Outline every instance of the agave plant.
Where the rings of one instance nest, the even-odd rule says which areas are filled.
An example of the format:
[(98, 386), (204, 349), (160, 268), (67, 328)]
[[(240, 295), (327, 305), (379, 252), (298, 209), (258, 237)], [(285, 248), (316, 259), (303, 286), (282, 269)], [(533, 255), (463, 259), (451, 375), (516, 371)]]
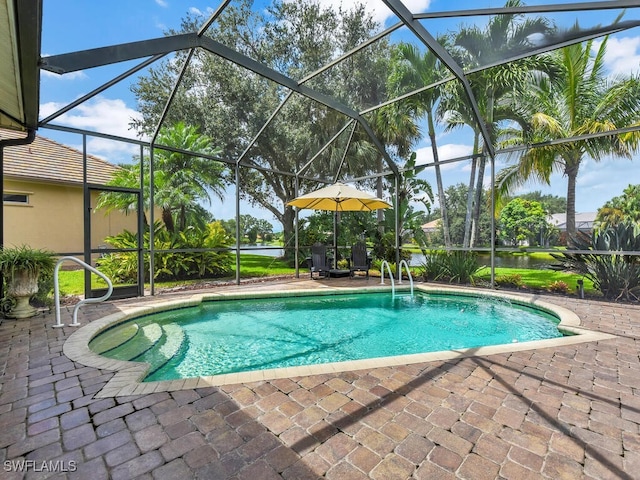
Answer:
[[(594, 287), (600, 291), (605, 298), (615, 300), (623, 298), (627, 300), (640, 299), (640, 256), (621, 253), (624, 252), (640, 252), (640, 229), (634, 223), (621, 223), (616, 226), (612, 226), (594, 230), (590, 236), (583, 234), (573, 239), (574, 244), (572, 248), (561, 254), (551, 254), (563, 263), (564, 268), (572, 269), (581, 273), (586, 277), (593, 281)], [(572, 253), (572, 250), (602, 252), (622, 252), (620, 253)]]

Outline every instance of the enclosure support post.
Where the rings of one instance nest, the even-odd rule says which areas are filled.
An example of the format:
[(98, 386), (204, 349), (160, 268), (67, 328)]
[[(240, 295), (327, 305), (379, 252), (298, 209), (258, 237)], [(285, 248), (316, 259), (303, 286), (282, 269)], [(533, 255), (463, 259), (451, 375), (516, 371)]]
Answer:
[[(294, 238), (295, 248), (294, 252), (295, 274), (296, 278), (299, 278), (299, 211), (297, 207), (295, 208), (294, 227)], [(298, 198), (299, 184), (299, 179), (297, 173), (294, 179), (294, 198)], [(286, 242), (287, 240), (283, 238), (286, 248)], [(285, 253), (286, 256), (286, 250)]]
[(400, 198), (399, 191), (400, 186), (399, 183), (399, 175), (395, 174), (395, 198), (394, 219), (395, 237), (396, 265), (399, 266), (400, 260), (400, 250), (401, 246), (400, 231), (400, 227), (399, 208), (400, 210), (399, 199)]
[(240, 225), (240, 183), (239, 170), (240, 166), (237, 162), (235, 165), (235, 181), (236, 193), (235, 197), (236, 205), (236, 284), (240, 285), (240, 244), (241, 240)]
[(492, 289), (495, 289), (495, 248), (496, 242), (495, 207), (495, 159), (493, 155), (490, 156), (491, 166), (491, 235), (490, 240), (491, 244), (490, 259), (490, 269), (491, 273), (490, 280)]

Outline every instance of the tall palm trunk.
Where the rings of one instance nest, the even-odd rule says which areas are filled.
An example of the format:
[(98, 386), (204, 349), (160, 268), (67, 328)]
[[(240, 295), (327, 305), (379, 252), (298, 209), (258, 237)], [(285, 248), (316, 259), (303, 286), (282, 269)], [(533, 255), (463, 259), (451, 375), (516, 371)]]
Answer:
[(443, 227), (444, 243), (447, 248), (451, 246), (451, 242), (449, 226), (448, 214), (446, 206), (446, 199), (443, 185), (441, 172), (438, 152), (437, 150), (435, 130), (432, 113), (429, 111), (428, 118), (428, 132), (433, 153), (435, 174), (438, 192), (441, 221)]
[(473, 208), (473, 212), (471, 224), (470, 239), (469, 247), (474, 247), (479, 237), (479, 222), (481, 210), (483, 190), (484, 175), (486, 164), (486, 158), (484, 155), (480, 158), (479, 162), (476, 187), (475, 192), (475, 198)]
[(576, 210), (576, 186), (580, 160), (576, 161), (572, 161), (573, 159), (568, 161), (565, 170), (568, 179), (567, 186), (567, 197), (566, 220), (566, 226), (567, 246), (571, 247), (574, 246), (574, 239), (576, 235), (576, 224), (575, 220)]
[[(467, 205), (465, 219), (465, 226), (463, 242), (463, 247), (469, 247), (470, 245), (471, 222), (472, 218), (474, 194), (474, 187), (477, 164), (477, 159), (474, 155), (472, 160), (469, 185), (467, 195)], [(474, 138), (473, 154), (475, 155), (478, 151), (479, 139), (479, 133), (475, 131)]]

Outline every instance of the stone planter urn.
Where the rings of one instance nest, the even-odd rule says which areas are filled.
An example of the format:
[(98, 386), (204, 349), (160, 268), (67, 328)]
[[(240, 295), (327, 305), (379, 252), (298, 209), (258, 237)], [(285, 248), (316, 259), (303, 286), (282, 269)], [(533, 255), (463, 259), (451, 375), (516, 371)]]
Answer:
[(20, 247), (0, 249), (0, 273), (5, 284), (5, 296), (3, 300), (3, 309), (12, 306), (9, 311), (4, 312), (4, 317), (20, 319), (32, 317), (37, 314), (37, 309), (30, 305), (30, 300), (39, 290), (38, 280), (41, 275), (52, 275), (54, 267), (54, 253), (45, 250), (35, 249), (25, 245)]
[(5, 315), (9, 318), (28, 318), (37, 314), (37, 311), (29, 302), (32, 296), (38, 292), (38, 278), (39, 272), (31, 270), (17, 270), (13, 272), (12, 278), (8, 279), (7, 290), (8, 295), (15, 299), (16, 305)]

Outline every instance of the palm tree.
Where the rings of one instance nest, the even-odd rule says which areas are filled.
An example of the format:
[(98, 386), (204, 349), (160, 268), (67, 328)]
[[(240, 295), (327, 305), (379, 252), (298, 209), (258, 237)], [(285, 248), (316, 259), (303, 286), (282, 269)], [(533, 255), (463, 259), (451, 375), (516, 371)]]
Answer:
[[(154, 204), (161, 208), (163, 222), (168, 232), (184, 231), (189, 224), (200, 224), (204, 221), (202, 203), (210, 203), (210, 192), (222, 199), (225, 185), (224, 167), (221, 163), (186, 153), (155, 148), (154, 153)], [(198, 132), (198, 128), (179, 122), (171, 127), (163, 128), (157, 138), (157, 144), (186, 152), (197, 152), (209, 156), (218, 155), (221, 151), (214, 147), (211, 138)], [(102, 193), (97, 206), (108, 211), (113, 210), (131, 211), (135, 209), (134, 196), (116, 192)], [(109, 185), (131, 188), (140, 188), (140, 165), (123, 165), (113, 178)], [(149, 175), (145, 174), (144, 210), (150, 210), (149, 197)], [(148, 171), (150, 159), (145, 157), (142, 163), (143, 170)]]
[[(403, 91), (416, 89), (437, 83), (445, 78), (446, 72), (438, 58), (430, 50), (422, 54), (414, 45), (402, 43), (397, 48), (399, 59), (393, 63), (395, 67), (391, 77), (391, 88)], [(440, 95), (440, 88), (434, 87), (410, 97), (405, 101), (413, 105), (415, 112), (421, 117), (426, 117), (429, 137), (434, 161), (434, 167), (445, 246), (450, 248), (451, 244), (448, 216), (446, 205), (446, 201), (436, 140), (435, 121), (435, 111)], [(446, 38), (437, 39), (442, 44), (446, 43)]]
[[(474, 26), (461, 29), (453, 38), (453, 56), (465, 69), (480, 68), (519, 54), (532, 47), (531, 38), (536, 35), (547, 35), (552, 28), (546, 19), (539, 17), (522, 21), (523, 15), (506, 14), (493, 17), (483, 29)], [(489, 69), (483, 69), (469, 76), (470, 82), (483, 120), (487, 127), (491, 142), (495, 145), (498, 128), (501, 122), (512, 120), (516, 117), (515, 94), (526, 82), (527, 78), (537, 71), (550, 72), (551, 66), (545, 57), (531, 57), (502, 64)], [(449, 120), (451, 129), (468, 124), (474, 131), (474, 148), (473, 153), (482, 155), (473, 158), (469, 186), (467, 219), (465, 225), (465, 235), (464, 246), (472, 246), (477, 238), (486, 163), (486, 153), (481, 141), (480, 130), (462, 91), (456, 88), (446, 105), (452, 110)], [(508, 0), (504, 7), (517, 7), (523, 3), (519, 0)]]
[[(523, 100), (529, 110), (528, 126), (518, 132), (518, 141), (534, 145), (538, 143), (584, 135), (604, 133), (640, 122), (640, 79), (636, 74), (626, 78), (610, 78), (606, 76), (604, 61), (607, 39), (606, 37), (595, 50), (594, 40), (566, 47), (554, 53), (553, 57), (561, 70), (555, 81), (539, 76), (527, 91), (534, 92)], [(567, 239), (570, 246), (575, 238), (576, 182), (582, 161), (588, 156), (597, 162), (610, 155), (631, 159), (640, 142), (640, 132), (628, 134), (596, 137), (565, 143), (553, 143), (529, 149), (521, 154), (518, 163), (503, 170), (498, 176), (499, 195), (503, 195), (532, 179), (549, 183), (552, 172), (562, 172), (567, 178)]]

